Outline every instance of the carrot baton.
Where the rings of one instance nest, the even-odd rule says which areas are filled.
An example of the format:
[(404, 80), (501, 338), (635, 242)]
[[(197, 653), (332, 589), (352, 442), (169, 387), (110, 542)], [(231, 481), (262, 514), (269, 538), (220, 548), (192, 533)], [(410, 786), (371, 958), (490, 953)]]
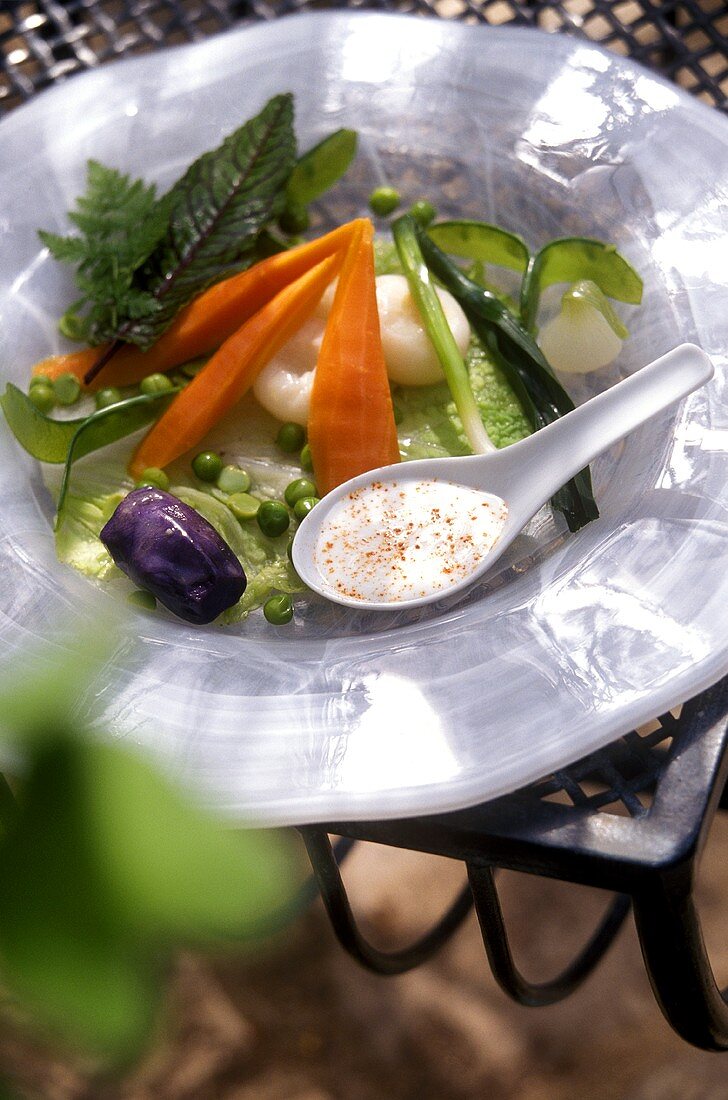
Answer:
[(330, 256), (284, 287), (228, 338), (194, 378), (174, 399), (140, 444), (132, 458), (129, 469), (132, 476), (139, 477), (143, 470), (152, 466), (163, 468), (199, 442), (215, 424), (248, 390), (262, 369), (314, 311), (326, 287), (336, 275), (344, 259), (340, 252)]
[(373, 226), (364, 219), (352, 237), (344, 260), (317, 363), (310, 403), (308, 434), (316, 483), (320, 493), (326, 493), (345, 480), (374, 468), (399, 461), (399, 451), (390, 389), (382, 349), (376, 297), (373, 251)]
[[(105, 367), (101, 377), (94, 380), (90, 387), (127, 385), (139, 381), (149, 374), (168, 370), (213, 351), (284, 287), (347, 246), (361, 219), (356, 219), (315, 240), (274, 255), (211, 287), (183, 309), (155, 344), (146, 352), (133, 345), (125, 345)], [(64, 373), (73, 373), (81, 382), (107, 349), (107, 345), (47, 358), (34, 366), (33, 372), (53, 379)]]

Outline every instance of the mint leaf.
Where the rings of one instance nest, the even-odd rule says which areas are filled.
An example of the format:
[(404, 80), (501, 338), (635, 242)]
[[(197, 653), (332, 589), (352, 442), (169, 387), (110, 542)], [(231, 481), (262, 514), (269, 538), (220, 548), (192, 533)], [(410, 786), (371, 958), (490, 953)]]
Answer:
[(273, 97), (260, 113), (228, 137), (220, 147), (198, 158), (164, 198), (169, 217), (167, 232), (136, 277), (135, 284), (140, 293), (151, 295), (157, 305), (154, 311), (141, 309), (136, 317), (127, 316), (114, 333), (115, 338), (148, 349), (186, 303), (233, 268), (240, 269), (255, 259), (254, 249), (259, 232), (281, 211), (285, 198), (285, 186), (295, 163), (295, 138), (293, 130), (293, 100), (290, 94)]

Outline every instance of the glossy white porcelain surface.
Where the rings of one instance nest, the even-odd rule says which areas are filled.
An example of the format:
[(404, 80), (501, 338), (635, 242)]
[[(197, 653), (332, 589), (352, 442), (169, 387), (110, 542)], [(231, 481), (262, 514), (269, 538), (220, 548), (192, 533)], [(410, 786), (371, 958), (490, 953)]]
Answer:
[[(35, 228), (62, 228), (66, 211), (83, 186), (86, 159), (92, 157), (164, 184), (279, 91), (294, 91), (301, 148), (341, 125), (359, 130), (360, 154), (345, 186), (319, 210), (323, 220), (362, 213), (372, 187), (391, 183), (409, 200), (430, 197), (443, 216), (477, 216), (521, 232), (533, 247), (556, 235), (583, 234), (613, 240), (646, 278), (643, 308), (621, 310), (633, 333), (615, 369), (567, 381), (577, 402), (687, 339), (710, 354), (717, 372), (710, 384), (636, 432), (593, 464), (601, 518), (574, 537), (547, 518), (512, 546), (496, 573), (467, 597), (400, 614), (355, 613), (314, 599), (300, 601), (293, 626), (274, 630), (258, 614), (237, 629), (194, 628), (160, 615), (130, 614), (79, 710), (93, 698), (99, 730), (150, 748), (185, 782), (238, 819), (270, 824), (405, 815), (455, 808), (509, 791), (600, 746), (689, 696), (728, 672), (728, 455), (728, 264), (728, 121), (646, 71), (581, 42), (522, 29), (495, 29), (381, 14), (323, 14), (291, 17), (137, 59), (112, 64), (43, 93), (0, 124), (0, 364), (4, 378), (22, 383), (33, 361), (62, 347), (54, 323), (73, 295), (70, 278), (40, 248)], [(0, 648), (5, 669), (37, 639), (60, 646), (69, 630), (85, 628), (108, 604), (111, 597), (54, 561), (48, 503), (36, 465), (20, 452), (3, 424), (0, 428)]]

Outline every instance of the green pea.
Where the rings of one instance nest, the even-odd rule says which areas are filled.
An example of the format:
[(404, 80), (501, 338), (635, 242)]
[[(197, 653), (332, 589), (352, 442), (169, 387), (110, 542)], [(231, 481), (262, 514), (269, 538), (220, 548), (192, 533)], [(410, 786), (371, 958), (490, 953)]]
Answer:
[(142, 394), (151, 395), (160, 394), (172, 391), (175, 388), (172, 382), (164, 373), (153, 373), (142, 380), (139, 387)]
[(230, 495), (226, 501), (227, 506), (239, 520), (252, 520), (256, 517), (261, 506), (261, 502), (256, 498), (245, 492), (238, 492)]
[(223, 463), (221, 458), (217, 453), (206, 451), (196, 455), (192, 462), (192, 468), (194, 473), (201, 481), (210, 482), (215, 482), (221, 473), (223, 468)]
[(390, 214), (399, 206), (401, 199), (399, 192), (391, 187), (383, 186), (373, 190), (369, 198), (369, 206), (372, 212), (378, 216), (386, 216)]
[(67, 338), (74, 341), (82, 341), (84, 334), (84, 324), (82, 318), (72, 310), (68, 310), (62, 316), (58, 324), (58, 328), (61, 334)]
[(310, 221), (309, 214), (306, 206), (299, 203), (289, 203), (280, 216), (278, 220), (278, 225), (283, 232), (288, 235), (296, 235), (302, 233), (309, 227)]
[(315, 506), (319, 502), (319, 498), (315, 496), (307, 496), (299, 499), (294, 503), (293, 510), (295, 518), (300, 522), (304, 519)]
[(306, 443), (301, 450), (300, 455), (300, 464), (303, 470), (309, 472), (313, 472), (313, 464), (310, 447), (308, 443)]
[(29, 390), (33, 389), (35, 386), (40, 385), (52, 387), (52, 380), (49, 376), (42, 374), (34, 374), (29, 381)]
[(156, 599), (148, 590), (139, 589), (134, 591), (127, 596), (127, 602), (133, 606), (137, 607), (144, 610), (155, 610), (157, 603)]
[(251, 479), (248, 473), (240, 467), (233, 465), (226, 465), (218, 475), (216, 483), (218, 488), (223, 492), (232, 493), (247, 492), (251, 484)]
[(95, 399), (96, 408), (100, 410), (115, 404), (122, 400), (122, 395), (119, 389), (115, 387), (109, 387), (96, 392)]
[(76, 376), (69, 373), (58, 376), (52, 383), (57, 403), (63, 406), (68, 406), (74, 404), (79, 398), (81, 390), (80, 382)]
[(293, 617), (293, 604), (290, 596), (283, 594), (271, 597), (266, 601), (263, 607), (263, 612), (267, 621), (273, 625), (284, 625), (290, 622)]
[(256, 516), (258, 524), (262, 532), (269, 537), (274, 538), (284, 533), (290, 525), (290, 514), (281, 502), (269, 500), (261, 503)]
[(170, 483), (169, 478), (163, 469), (156, 467), (149, 467), (143, 471), (137, 483), (137, 487), (152, 487), (160, 489), (164, 491), (168, 490)]
[(294, 423), (286, 423), (281, 426), (278, 432), (276, 439), (277, 446), (285, 453), (293, 453), (300, 450), (305, 442), (305, 430), (301, 425)]
[(316, 496), (316, 487), (309, 479), (303, 478), (298, 478), (291, 482), (286, 488), (284, 494), (286, 503), (292, 508), (297, 501), (303, 498)]
[(186, 378), (194, 378), (201, 370), (207, 361), (206, 359), (202, 358), (183, 364), (179, 369)]
[(29, 399), (40, 412), (47, 413), (56, 405), (56, 397), (53, 389), (50, 385), (40, 384), (35, 384), (30, 387), (29, 392)]
[(437, 210), (433, 204), (427, 200), (420, 200), (411, 205), (409, 213), (421, 226), (426, 227), (434, 220), (437, 214)]

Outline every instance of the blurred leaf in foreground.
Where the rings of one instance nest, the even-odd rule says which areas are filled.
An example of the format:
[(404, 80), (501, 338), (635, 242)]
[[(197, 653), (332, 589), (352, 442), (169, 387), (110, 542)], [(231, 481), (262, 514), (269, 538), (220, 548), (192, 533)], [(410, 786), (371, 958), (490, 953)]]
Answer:
[[(37, 674), (13, 689), (14, 706), (4, 723), (32, 735), (23, 746), (25, 765), (16, 811), (6, 817), (0, 848), (0, 967), (3, 977), (43, 1025), (63, 1039), (116, 1063), (133, 1058), (148, 1038), (162, 992), (162, 977), (175, 947), (236, 941), (265, 933), (288, 907), (299, 881), (286, 833), (234, 830), (193, 802), (148, 762), (130, 749), (71, 733), (69, 694), (73, 695), (74, 679), (66, 667), (39, 683)], [(52, 698), (59, 700), (54, 726)]]

